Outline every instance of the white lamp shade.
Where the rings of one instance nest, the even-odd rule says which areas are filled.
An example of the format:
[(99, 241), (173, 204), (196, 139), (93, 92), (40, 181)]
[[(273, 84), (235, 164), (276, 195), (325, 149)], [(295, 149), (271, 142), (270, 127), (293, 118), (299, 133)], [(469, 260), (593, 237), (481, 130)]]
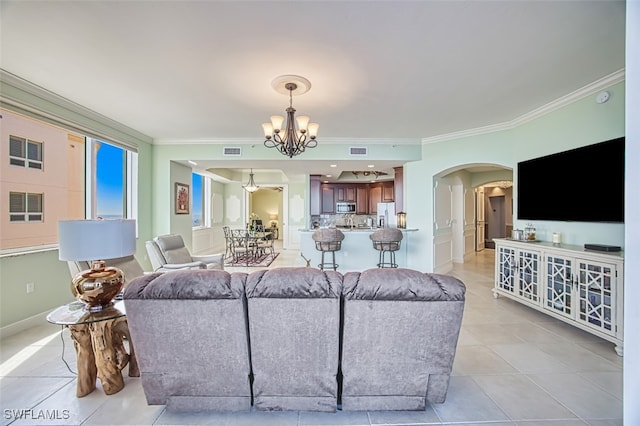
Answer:
[(273, 127), (271, 123), (263, 123), (262, 125), (265, 137), (271, 137), (273, 134)]
[(135, 220), (64, 220), (59, 222), (59, 260), (66, 261), (86, 261), (112, 259), (131, 255), (136, 253)]
[(310, 120), (310, 117), (308, 116), (298, 116), (296, 119), (298, 126), (298, 128), (301, 132), (302, 130), (306, 131)]
[(316, 137), (318, 133), (319, 125), (318, 123), (310, 123), (308, 126), (308, 135), (311, 137)]
[(270, 117), (271, 123), (274, 130), (280, 130), (282, 129), (282, 125), (284, 121), (284, 117), (280, 116), (275, 116), (275, 115)]

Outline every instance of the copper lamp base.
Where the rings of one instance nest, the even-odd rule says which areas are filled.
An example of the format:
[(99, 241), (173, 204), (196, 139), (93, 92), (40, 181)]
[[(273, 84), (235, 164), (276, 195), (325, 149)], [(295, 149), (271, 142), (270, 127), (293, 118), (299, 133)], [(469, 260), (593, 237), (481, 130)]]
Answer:
[(121, 290), (124, 284), (125, 277), (123, 271), (118, 268), (112, 267), (106, 267), (105, 261), (94, 261), (90, 270), (82, 271), (73, 278), (71, 286), (71, 290), (76, 298), (85, 303), (87, 310), (94, 311), (98, 311), (107, 306), (111, 305), (113, 299)]

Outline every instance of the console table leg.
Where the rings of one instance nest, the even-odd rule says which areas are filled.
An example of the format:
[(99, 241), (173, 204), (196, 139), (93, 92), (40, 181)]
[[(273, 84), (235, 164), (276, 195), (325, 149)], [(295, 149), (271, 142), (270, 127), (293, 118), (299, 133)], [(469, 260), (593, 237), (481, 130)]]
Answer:
[(96, 387), (97, 370), (92, 342), (91, 332), (88, 325), (72, 325), (67, 327), (69, 328), (77, 354), (77, 368), (78, 372), (76, 397), (83, 397), (91, 393)]

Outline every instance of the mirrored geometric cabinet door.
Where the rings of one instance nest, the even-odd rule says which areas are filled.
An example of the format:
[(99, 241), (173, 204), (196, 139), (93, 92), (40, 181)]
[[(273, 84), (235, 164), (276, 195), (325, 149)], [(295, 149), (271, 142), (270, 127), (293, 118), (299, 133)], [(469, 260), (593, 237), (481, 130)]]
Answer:
[(615, 319), (611, 288), (611, 283), (615, 278), (614, 274), (615, 268), (613, 265), (594, 263), (596, 262), (579, 262), (578, 267), (578, 282), (580, 306), (579, 319), (587, 323), (591, 326), (599, 327), (604, 331), (610, 334), (615, 333), (612, 323), (612, 319)]
[(520, 296), (534, 302), (538, 302), (538, 292), (540, 255), (538, 252), (518, 251), (519, 282), (518, 290)]
[(555, 256), (547, 256), (546, 265), (547, 263), (546, 298), (546, 307), (552, 309), (556, 312), (569, 317), (572, 317), (572, 292), (573, 288), (572, 283), (573, 279), (572, 268), (572, 259)]
[(498, 286), (505, 291), (514, 292), (514, 286), (516, 270), (515, 263), (515, 250), (513, 249), (502, 247), (498, 247)]

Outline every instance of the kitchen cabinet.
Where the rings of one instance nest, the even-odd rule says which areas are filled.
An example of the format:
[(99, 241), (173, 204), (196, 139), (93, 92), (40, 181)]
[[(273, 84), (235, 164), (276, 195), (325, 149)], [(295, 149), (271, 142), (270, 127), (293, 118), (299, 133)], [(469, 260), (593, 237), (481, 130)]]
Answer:
[(360, 185), (355, 188), (356, 190), (356, 214), (369, 214), (369, 206), (368, 202), (369, 190), (368, 186), (364, 185)]
[(335, 192), (336, 190), (336, 202), (356, 202), (356, 185), (336, 185)]
[(396, 210), (396, 212), (403, 212), (404, 210), (403, 195), (404, 191), (403, 186), (403, 167), (394, 167), (394, 199)]
[(309, 207), (310, 215), (320, 215), (321, 211), (321, 186), (320, 175), (310, 175), (310, 188)]
[(504, 295), (518, 301), (616, 344), (615, 351), (622, 356), (623, 346), (623, 273), (624, 259), (622, 254), (590, 251), (579, 246), (557, 245), (541, 242), (528, 242), (505, 239), (496, 239), (496, 252), (494, 296)]
[(377, 204), (382, 202), (382, 187), (383, 186), (379, 185), (369, 187), (369, 214), (377, 214)]
[(329, 184), (321, 184), (321, 214), (335, 214), (335, 189), (333, 185)]
[(392, 181), (387, 181), (382, 184), (382, 202), (394, 202), (394, 182)]

